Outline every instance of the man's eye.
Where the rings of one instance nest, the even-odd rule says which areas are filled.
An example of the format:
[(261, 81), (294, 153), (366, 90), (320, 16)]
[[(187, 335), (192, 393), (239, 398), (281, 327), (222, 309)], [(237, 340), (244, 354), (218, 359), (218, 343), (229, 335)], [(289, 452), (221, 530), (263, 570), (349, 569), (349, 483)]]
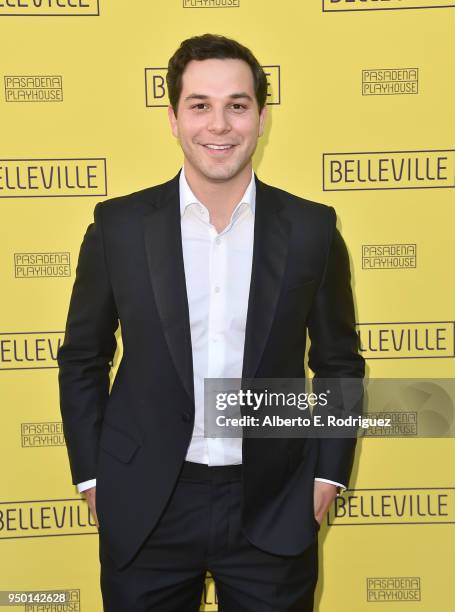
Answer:
[(196, 108), (198, 110), (203, 110), (202, 106), (203, 107), (208, 106), (204, 103), (200, 103), (196, 104), (191, 107), (192, 109)]
[(245, 105), (237, 103), (235, 103), (231, 106), (235, 107), (234, 110), (244, 110), (246, 108)]

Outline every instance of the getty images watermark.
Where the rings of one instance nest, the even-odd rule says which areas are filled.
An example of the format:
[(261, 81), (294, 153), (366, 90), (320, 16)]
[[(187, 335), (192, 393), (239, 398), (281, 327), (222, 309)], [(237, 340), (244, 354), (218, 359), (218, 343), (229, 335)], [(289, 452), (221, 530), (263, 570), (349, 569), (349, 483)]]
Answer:
[(451, 437), (455, 435), (455, 378), (426, 379), (418, 378), (386, 378), (364, 379), (354, 378), (218, 379), (205, 379), (204, 408), (205, 436), (213, 438), (246, 437), (310, 437), (314, 438), (377, 437)]

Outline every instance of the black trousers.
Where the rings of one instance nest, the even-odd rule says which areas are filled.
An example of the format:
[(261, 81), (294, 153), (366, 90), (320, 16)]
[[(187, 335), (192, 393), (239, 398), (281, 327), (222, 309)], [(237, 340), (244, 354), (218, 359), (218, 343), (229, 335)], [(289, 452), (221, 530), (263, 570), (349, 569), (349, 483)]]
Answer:
[(120, 570), (115, 568), (100, 539), (100, 582), (105, 612), (197, 612), (200, 607), (206, 572), (210, 571), (215, 582), (219, 612), (312, 612), (314, 592), (318, 575), (318, 544), (316, 538), (311, 546), (298, 556), (281, 556), (265, 552), (252, 545), (241, 532), (240, 514), (241, 504), (241, 465), (210, 466), (185, 461), (175, 488), (159, 521), (131, 563)]

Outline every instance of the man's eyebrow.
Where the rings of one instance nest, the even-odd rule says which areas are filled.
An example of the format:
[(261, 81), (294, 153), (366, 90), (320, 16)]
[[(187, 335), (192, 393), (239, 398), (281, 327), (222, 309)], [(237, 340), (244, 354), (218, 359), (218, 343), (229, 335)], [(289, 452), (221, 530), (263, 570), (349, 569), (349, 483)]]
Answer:
[[(239, 93), (234, 93), (229, 95), (228, 98), (233, 99), (246, 99), (250, 101), (253, 101), (253, 99), (248, 93), (244, 92), (237, 92)], [(206, 100), (210, 98), (210, 96), (203, 94), (194, 93), (189, 95), (184, 98), (184, 101), (192, 100), (193, 99), (202, 100)]]

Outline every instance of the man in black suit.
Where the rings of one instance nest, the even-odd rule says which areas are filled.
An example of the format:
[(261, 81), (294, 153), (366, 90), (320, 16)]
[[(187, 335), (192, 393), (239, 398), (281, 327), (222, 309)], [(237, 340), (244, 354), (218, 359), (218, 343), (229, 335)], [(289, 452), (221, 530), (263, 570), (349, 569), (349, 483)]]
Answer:
[[(185, 40), (169, 62), (167, 77), (170, 125), (184, 152), (184, 166), (174, 178), (160, 185), (98, 203), (82, 244), (69, 308), (64, 341), (58, 354), (61, 411), (74, 485), (84, 491), (99, 530), (102, 596), (106, 612), (190, 612), (198, 610), (206, 570), (213, 573), (221, 612), (311, 611), (317, 576), (317, 531), (339, 488), (348, 486), (356, 439), (278, 438), (204, 438), (204, 378), (305, 378), (304, 359), (307, 329), (311, 340), (308, 364), (317, 378), (364, 377), (364, 359), (359, 355), (347, 250), (336, 226), (335, 208), (303, 199), (261, 182), (252, 170), (252, 157), (265, 125), (267, 84), (263, 70), (247, 47), (224, 37), (207, 34)], [(109, 373), (116, 347), (115, 332), (120, 322), (124, 352), (110, 394)]]

